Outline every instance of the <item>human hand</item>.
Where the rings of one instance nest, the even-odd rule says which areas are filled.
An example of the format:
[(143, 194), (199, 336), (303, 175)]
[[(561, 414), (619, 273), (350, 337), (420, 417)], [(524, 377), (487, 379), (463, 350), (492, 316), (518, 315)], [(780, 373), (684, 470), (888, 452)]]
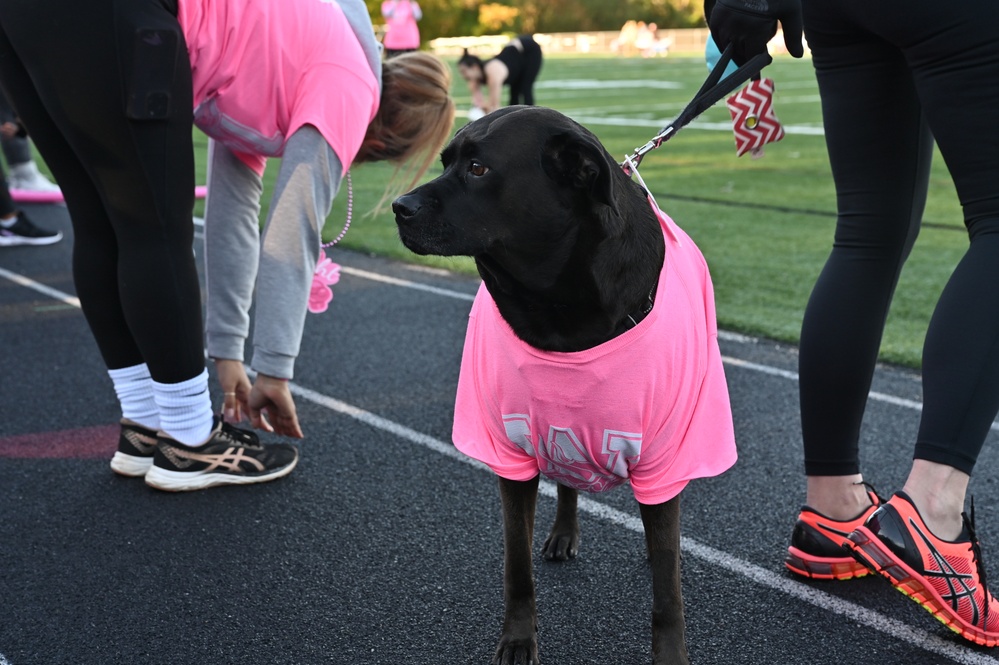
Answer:
[(802, 13), (800, 0), (705, 0), (705, 16), (713, 38), (721, 52), (731, 43), (733, 47), (733, 60), (741, 66), (755, 55), (766, 52), (766, 45), (776, 34), (778, 20), (783, 28), (785, 45), (793, 57), (803, 57), (802, 34)]
[(243, 420), (249, 414), (248, 403), (252, 387), (242, 361), (229, 359), (215, 359), (216, 370), (224, 395), (223, 413), (227, 422), (235, 423)]
[(304, 436), (298, 422), (295, 404), (286, 380), (258, 373), (249, 396), (248, 411), (252, 426), (268, 432), (275, 432), (280, 435), (295, 438), (303, 438)]

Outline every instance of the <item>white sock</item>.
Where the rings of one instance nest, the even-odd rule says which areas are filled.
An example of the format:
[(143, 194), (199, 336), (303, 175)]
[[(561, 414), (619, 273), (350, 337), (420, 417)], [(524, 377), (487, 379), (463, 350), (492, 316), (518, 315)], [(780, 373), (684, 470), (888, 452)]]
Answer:
[(15, 164), (10, 164), (9, 167), (11, 176), (15, 178), (21, 178), (30, 177), (40, 173), (34, 161), (31, 160)]
[(199, 376), (180, 383), (168, 384), (152, 382), (156, 401), (160, 416), (160, 430), (181, 443), (190, 446), (199, 446), (206, 443), (211, 434), (213, 425), (213, 410), (208, 388), (208, 373), (206, 368)]
[(113, 382), (115, 391), (120, 403), (123, 417), (149, 429), (156, 430), (160, 428), (159, 410), (154, 397), (153, 384), (147, 364), (143, 364), (119, 369), (107, 370)]

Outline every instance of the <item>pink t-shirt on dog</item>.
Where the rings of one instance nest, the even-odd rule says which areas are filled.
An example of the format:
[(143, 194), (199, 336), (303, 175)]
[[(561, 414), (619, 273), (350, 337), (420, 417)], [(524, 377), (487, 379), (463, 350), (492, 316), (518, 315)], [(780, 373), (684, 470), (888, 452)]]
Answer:
[(486, 288), (481, 285), (470, 313), (456, 400), (453, 439), (457, 449), (491, 467), (500, 477), (526, 481), (540, 472), (550, 479), (587, 492), (601, 492), (629, 480), (637, 501), (651, 506), (676, 497), (691, 479), (719, 475), (734, 464), (737, 456), (728, 392), (718, 343), (713, 291), (707, 265), (693, 241), (667, 216), (655, 208), (665, 232), (667, 251), (653, 310), (636, 327), (603, 344), (581, 352), (565, 353), (539, 351), (520, 340), (501, 316)]
[(262, 175), (267, 156), (280, 156), (288, 138), (304, 124), (314, 125), (336, 153), (346, 171), (356, 155), (380, 102), (379, 84), (346, 17), (334, 0), (181, 0), (178, 17), (187, 43), (193, 78), (195, 124), (208, 135), (230, 148), (252, 169)]

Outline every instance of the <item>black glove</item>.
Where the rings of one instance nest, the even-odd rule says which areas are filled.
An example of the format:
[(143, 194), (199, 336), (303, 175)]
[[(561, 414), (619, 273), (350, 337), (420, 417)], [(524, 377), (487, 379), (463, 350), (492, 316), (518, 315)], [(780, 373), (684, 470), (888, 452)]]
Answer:
[(731, 43), (733, 47), (733, 61), (741, 65), (757, 54), (766, 52), (766, 46), (776, 33), (778, 20), (783, 28), (785, 43), (789, 53), (795, 57), (803, 57), (801, 0), (705, 0), (705, 16), (713, 39), (721, 52)]

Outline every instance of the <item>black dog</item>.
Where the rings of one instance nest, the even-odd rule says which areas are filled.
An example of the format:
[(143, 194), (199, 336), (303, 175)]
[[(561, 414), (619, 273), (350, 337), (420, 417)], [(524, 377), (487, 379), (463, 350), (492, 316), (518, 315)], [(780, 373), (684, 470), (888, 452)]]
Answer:
[[(644, 190), (622, 171), (591, 132), (554, 110), (513, 105), (463, 127), (441, 154), (445, 173), (392, 203), (402, 243), (417, 254), (473, 256), (483, 282), (470, 318), (456, 408), (455, 445), (491, 466), (499, 474), (504, 520), (505, 566), (505, 617), (493, 663), (539, 663), (535, 596), (531, 554), (539, 471), (559, 482), (557, 517), (542, 548), (545, 560), (565, 560), (578, 554), (579, 530), (576, 507), (578, 490), (600, 491), (628, 479), (639, 499), (653, 581), (653, 654), (656, 665), (687, 662), (680, 577), (679, 492), (690, 478), (720, 473), (735, 461), (728, 397), (718, 351), (710, 282), (703, 259), (687, 236), (660, 217)], [(549, 422), (534, 412), (549, 410), (574, 419), (594, 412), (624, 414), (626, 424), (594, 430), (572, 423)], [(687, 440), (706, 430), (716, 439), (713, 458), (702, 464), (694, 445), (664, 445), (660, 438)], [(656, 399), (632, 401), (630, 377), (645, 365), (658, 367), (643, 393)], [(648, 343), (652, 352), (623, 363), (605, 351), (620, 347), (632, 354)], [(617, 386), (613, 375), (624, 375), (628, 388), (602, 393), (602, 385)], [(660, 392), (669, 418), (654, 420)], [(652, 430), (637, 428), (629, 418), (653, 422)], [(694, 277), (677, 277), (688, 264)], [(602, 367), (600, 376), (590, 376), (597, 362)]]

